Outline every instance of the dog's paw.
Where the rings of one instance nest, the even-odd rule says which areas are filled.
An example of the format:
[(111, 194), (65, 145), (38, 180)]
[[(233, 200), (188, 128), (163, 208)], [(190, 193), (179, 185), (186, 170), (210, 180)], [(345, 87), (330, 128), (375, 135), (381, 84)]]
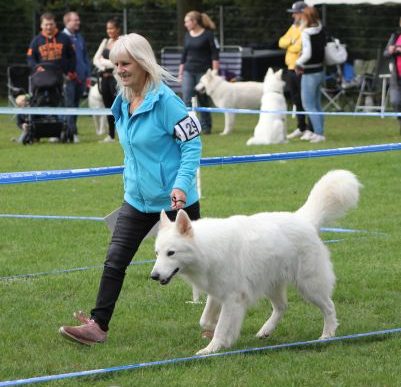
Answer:
[(230, 134), (230, 132), (228, 131), (224, 131), (219, 134), (222, 136), (224, 136)]
[(212, 353), (218, 352), (219, 350), (223, 348), (223, 347), (220, 343), (215, 340), (212, 340), (207, 347), (204, 348), (197, 352), (196, 355), (208, 355)]
[(262, 329), (259, 330), (256, 335), (257, 338), (262, 339), (267, 338), (271, 336), (272, 332), (271, 330), (266, 330), (262, 328)]

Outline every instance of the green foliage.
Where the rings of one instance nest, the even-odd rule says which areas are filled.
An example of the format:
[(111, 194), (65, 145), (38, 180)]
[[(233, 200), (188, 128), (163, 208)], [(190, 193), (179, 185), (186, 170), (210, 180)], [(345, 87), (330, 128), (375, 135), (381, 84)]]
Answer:
[[(185, 303), (191, 296), (191, 289), (178, 278), (165, 288), (148, 279), (152, 264), (133, 266), (129, 268), (112, 323), (108, 343), (91, 348), (75, 345), (62, 339), (56, 331), (61, 324), (74, 324), (71, 315), (77, 309), (89, 310), (93, 306), (109, 237), (107, 228), (99, 222), (55, 220), (0, 219), (0, 277), (92, 266), (90, 270), (12, 280), (0, 280), (1, 307), (0, 322), (1, 363), (0, 381), (72, 372), (189, 356), (205, 345), (198, 327), (202, 306)], [(371, 231), (370, 233), (348, 234), (322, 233), (324, 239), (343, 239), (338, 243), (329, 244), (337, 279), (334, 298), (340, 322), (339, 335), (393, 328), (400, 325), (401, 287), (399, 180), (401, 172), (401, 151), (360, 155), (221, 166), (202, 168), (202, 216), (225, 216), (263, 211), (294, 210), (302, 204), (315, 181), (329, 169), (342, 168), (353, 170), (364, 185), (359, 206), (335, 226)], [(395, 386), (401, 384), (400, 337), (395, 335), (390, 337), (358, 340), (315, 347), (240, 355), (107, 374), (95, 377), (60, 380), (51, 383), (56, 386), (143, 386), (186, 386), (190, 385), (209, 386), (328, 386)], [(122, 199), (121, 175), (114, 176), (1, 186), (0, 213), (18, 214), (103, 216), (119, 206)], [(326, 119), (327, 143), (314, 145), (296, 140), (284, 145), (246, 147), (245, 142), (251, 135), (257, 120), (255, 115), (238, 116), (235, 131), (231, 136), (218, 136), (224, 124), (222, 115), (214, 115), (214, 134), (203, 137), (204, 157), (279, 152), (400, 142), (398, 125), (393, 119), (340, 117)], [(0, 116), (0, 168), (1, 172), (79, 168), (122, 165), (122, 153), (118, 144), (99, 144), (90, 117), (79, 118), (80, 144), (49, 144), (45, 140), (31, 146), (23, 146), (9, 140), (19, 134), (11, 117)], [(260, 341), (254, 336), (270, 311), (269, 303), (262, 301), (248, 312), (240, 338), (233, 350), (318, 338), (322, 327), (321, 315), (316, 308), (306, 303), (291, 289), (289, 295), (289, 310), (271, 339)], [(153, 240), (147, 240), (136, 254), (135, 261), (154, 259)], [(289, 128), (294, 128), (294, 120), (288, 119)]]

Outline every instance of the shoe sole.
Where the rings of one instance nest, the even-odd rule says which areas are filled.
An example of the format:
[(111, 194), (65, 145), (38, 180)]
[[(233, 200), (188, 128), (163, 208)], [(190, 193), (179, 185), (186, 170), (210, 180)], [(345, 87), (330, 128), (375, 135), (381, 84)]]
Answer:
[(59, 327), (59, 332), (62, 336), (70, 341), (88, 346), (92, 346), (99, 343), (103, 343), (103, 341), (95, 341), (97, 342), (80, 339), (72, 335), (65, 331), (63, 327)]

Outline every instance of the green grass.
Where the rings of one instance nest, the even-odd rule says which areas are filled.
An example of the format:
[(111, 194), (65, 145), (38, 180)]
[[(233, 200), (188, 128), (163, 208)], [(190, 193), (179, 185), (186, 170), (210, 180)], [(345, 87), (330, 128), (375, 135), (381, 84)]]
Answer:
[[(329, 245), (337, 278), (337, 284), (334, 296), (340, 322), (339, 335), (401, 327), (400, 185), (401, 151), (383, 153), (202, 168), (202, 216), (226, 216), (239, 213), (248, 214), (261, 211), (294, 210), (302, 204), (315, 181), (329, 169), (344, 168), (354, 171), (364, 185), (359, 206), (335, 226), (382, 232), (356, 235), (324, 233), (323, 239), (345, 238), (343, 242)], [(60, 325), (73, 323), (72, 312), (78, 309), (90, 310), (95, 300), (101, 269), (23, 279), (0, 281), (1, 312), (0, 317), (0, 381), (93, 369), (189, 356), (204, 346), (197, 323), (203, 307), (184, 303), (191, 298), (191, 288), (179, 279), (163, 288), (149, 279), (151, 264), (130, 267), (111, 325), (110, 337), (106, 344), (88, 348), (66, 342), (56, 332)], [(262, 385), (281, 386), (397, 386), (401, 384), (401, 336), (396, 336), (358, 340), (310, 348), (285, 350), (234, 356), (52, 382), (56, 386), (158, 386), (258, 386)], [(81, 267), (102, 265), (109, 238), (107, 227), (99, 222), (80, 221), (9, 219), (0, 218), (0, 277)], [(103, 216), (120, 206), (122, 198), (121, 175), (26, 184), (0, 186), (0, 213), (21, 214)], [(238, 116), (235, 133), (224, 138), (216, 133), (222, 129), (222, 116), (216, 115), (214, 134), (204, 137), (203, 157), (292, 151), (400, 142), (398, 124), (392, 119), (345, 117), (329, 117), (326, 121), (327, 143), (315, 145), (296, 141), (284, 145), (245, 147), (257, 120), (256, 116)], [(79, 118), (81, 143), (72, 145), (42, 143), (24, 147), (9, 140), (19, 133), (10, 117), (2, 116), (0, 120), (0, 172), (60, 169), (122, 165), (122, 153), (118, 144), (99, 144), (90, 118)], [(320, 311), (303, 302), (292, 288), (289, 294), (289, 310), (271, 339), (261, 341), (254, 336), (270, 311), (270, 305), (263, 300), (249, 310), (240, 338), (233, 350), (318, 338), (322, 328)], [(154, 259), (153, 240), (146, 240), (136, 255), (136, 260)], [(289, 119), (289, 128), (294, 128), (294, 121)]]

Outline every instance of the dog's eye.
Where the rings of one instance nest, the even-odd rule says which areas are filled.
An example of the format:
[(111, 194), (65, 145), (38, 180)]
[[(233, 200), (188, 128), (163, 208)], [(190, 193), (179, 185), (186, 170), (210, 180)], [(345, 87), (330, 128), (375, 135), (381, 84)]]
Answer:
[(171, 256), (175, 254), (175, 251), (171, 251), (171, 250), (167, 252), (167, 256)]

